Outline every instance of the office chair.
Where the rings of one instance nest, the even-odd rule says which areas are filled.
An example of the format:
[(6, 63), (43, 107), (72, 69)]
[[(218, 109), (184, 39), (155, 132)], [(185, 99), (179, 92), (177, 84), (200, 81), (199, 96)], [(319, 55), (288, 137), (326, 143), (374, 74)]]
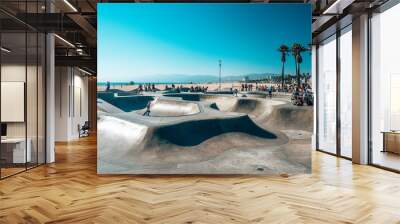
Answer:
[(78, 126), (79, 138), (83, 137), (87, 137), (89, 134), (90, 125), (89, 121), (85, 121), (85, 122), (82, 126), (81, 128), (79, 124)]

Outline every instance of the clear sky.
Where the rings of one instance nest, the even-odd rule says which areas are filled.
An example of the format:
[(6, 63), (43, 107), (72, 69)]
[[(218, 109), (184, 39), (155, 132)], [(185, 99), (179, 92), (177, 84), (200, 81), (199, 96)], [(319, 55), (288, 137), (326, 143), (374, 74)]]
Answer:
[[(277, 50), (281, 44), (291, 45), (296, 42), (307, 46), (311, 41), (311, 9), (309, 5), (303, 4), (272, 4), (220, 3), (144, 3), (140, 4), (118, 3), (99, 3), (98, 11), (98, 81), (144, 81), (146, 76), (182, 74), (187, 75), (213, 75), (217, 76), (219, 71), (218, 60), (222, 59), (222, 76), (242, 75), (252, 73), (280, 73), (281, 69), (280, 54)], [(311, 53), (303, 53), (302, 72), (310, 72), (311, 62)], [(294, 59), (291, 55), (287, 57), (286, 73), (294, 74)]]

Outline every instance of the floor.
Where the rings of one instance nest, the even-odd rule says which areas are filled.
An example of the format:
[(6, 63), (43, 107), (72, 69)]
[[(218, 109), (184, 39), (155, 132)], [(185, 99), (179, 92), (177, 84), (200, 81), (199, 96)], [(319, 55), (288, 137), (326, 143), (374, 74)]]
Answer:
[(369, 166), (352, 165), (350, 161), (338, 158), (319, 152), (313, 152), (313, 174), (289, 176), (169, 176), (130, 176), (126, 175), (100, 176), (96, 174), (96, 138), (90, 137), (80, 141), (57, 145), (57, 163), (40, 167), (0, 181), (0, 223), (180, 223), (389, 223), (400, 223), (400, 175)]
[(24, 166), (26, 165), (19, 165), (19, 167), (14, 167), (0, 168), (1, 170), (0, 169), (1, 174), (1, 178), (7, 178), (9, 176), (14, 175), (18, 173), (23, 172), (27, 169), (31, 169), (36, 167), (38, 165), (34, 164), (27, 164), (27, 167)]
[(373, 162), (374, 164), (386, 167), (397, 170), (400, 170), (400, 155), (398, 154), (393, 153), (389, 152), (382, 152), (378, 150), (375, 150), (373, 156)]
[(1, 178), (3, 178), (17, 173), (22, 172), (26, 170), (24, 166), (23, 168), (0, 168), (1, 170)]

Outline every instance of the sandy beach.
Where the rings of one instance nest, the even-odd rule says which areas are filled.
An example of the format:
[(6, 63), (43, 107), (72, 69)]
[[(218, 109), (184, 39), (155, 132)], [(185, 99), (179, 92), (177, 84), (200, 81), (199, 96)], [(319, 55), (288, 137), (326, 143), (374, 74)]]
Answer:
[[(208, 91), (215, 91), (219, 89), (219, 83), (197, 83), (193, 84), (175, 84), (176, 87), (181, 86), (187, 88), (199, 86), (200, 87), (208, 87)], [(139, 84), (132, 84), (134, 85), (126, 84), (112, 84), (111, 82), (110, 88), (113, 89), (117, 89), (125, 91), (128, 91), (136, 89), (139, 87)], [(240, 82), (225, 82), (221, 83), (221, 89), (224, 90), (236, 89), (240, 90), (242, 83)], [(159, 84), (155, 84), (155, 88), (162, 90), (164, 90), (166, 86), (167, 85), (168, 85), (170, 88), (172, 84)], [(106, 85), (98, 85), (97, 89), (99, 90), (97, 91), (103, 91), (106, 89)], [(260, 83), (258, 85), (272, 86), (276, 86), (279, 84), (267, 83)], [(256, 83), (252, 83), (254, 89), (255, 87)]]

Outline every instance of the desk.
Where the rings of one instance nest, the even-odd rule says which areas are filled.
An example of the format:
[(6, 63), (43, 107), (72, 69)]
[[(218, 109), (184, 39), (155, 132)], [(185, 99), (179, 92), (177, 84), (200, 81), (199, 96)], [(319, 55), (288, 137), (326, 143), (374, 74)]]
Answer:
[(2, 151), (1, 153), (3, 158), (5, 158), (6, 161), (10, 163), (18, 164), (22, 163), (31, 162), (31, 143), (32, 143), (30, 138), (27, 139), (27, 143), (26, 152), (25, 149), (25, 138), (4, 138), (6, 139), (1, 139)]
[(398, 154), (400, 154), (400, 131), (386, 131), (381, 133), (383, 133), (383, 148), (382, 152), (390, 152)]

